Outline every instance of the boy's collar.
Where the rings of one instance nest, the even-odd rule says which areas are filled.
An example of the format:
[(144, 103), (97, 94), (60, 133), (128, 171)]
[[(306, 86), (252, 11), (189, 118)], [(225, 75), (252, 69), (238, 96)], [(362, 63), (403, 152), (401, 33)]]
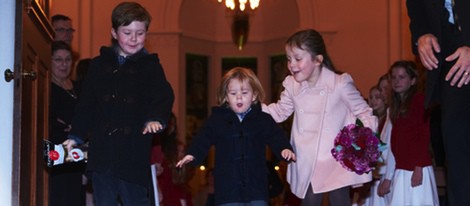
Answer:
[(135, 59), (141, 56), (149, 54), (148, 53), (148, 51), (144, 48), (141, 49), (141, 50), (134, 54), (129, 56), (125, 56), (119, 55), (119, 48), (118, 46), (114, 46), (114, 50), (118, 58), (119, 65), (120, 65), (124, 64), (127, 60), (131, 59)]
[[(134, 54), (132, 55), (126, 56), (126, 58), (129, 58), (134, 56), (138, 56), (140, 54), (148, 54), (148, 52), (145, 48), (145, 47), (143, 48)], [(120, 56), (119, 53), (119, 49), (120, 49), (118, 44), (113, 44), (112, 47), (113, 49), (116, 54), (116, 55)]]
[(252, 109), (251, 107), (249, 108), (248, 109), (248, 110), (244, 112), (240, 113), (236, 113), (240, 121), (242, 121), (245, 117)]

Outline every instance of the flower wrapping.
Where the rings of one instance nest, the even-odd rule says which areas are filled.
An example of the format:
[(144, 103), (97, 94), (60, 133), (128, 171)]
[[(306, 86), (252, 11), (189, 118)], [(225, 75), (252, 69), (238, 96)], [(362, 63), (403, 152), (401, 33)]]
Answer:
[(374, 169), (378, 161), (381, 161), (381, 153), (385, 148), (385, 144), (380, 141), (379, 135), (375, 133), (369, 128), (364, 126), (358, 118), (355, 124), (351, 124), (344, 127), (337, 135), (334, 142), (334, 147), (331, 151), (334, 158), (346, 169), (360, 175), (368, 173)]

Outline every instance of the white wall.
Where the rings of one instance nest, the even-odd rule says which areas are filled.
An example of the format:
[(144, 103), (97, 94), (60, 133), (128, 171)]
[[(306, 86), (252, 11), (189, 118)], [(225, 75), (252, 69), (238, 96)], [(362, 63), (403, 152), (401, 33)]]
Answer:
[(2, 50), (0, 53), (0, 130), (0, 155), (1, 159), (0, 170), (0, 205), (11, 205), (12, 197), (12, 154), (13, 122), (13, 90), (14, 82), (12, 81), (8, 83), (3, 78), (4, 71), (8, 68), (13, 71), (14, 60), (15, 24), (14, 26), (15, 18), (15, 0), (3, 0), (0, 9), (0, 14), (2, 14), (2, 18), (0, 18), (0, 28), (2, 28), (2, 36), (0, 39), (0, 43)]

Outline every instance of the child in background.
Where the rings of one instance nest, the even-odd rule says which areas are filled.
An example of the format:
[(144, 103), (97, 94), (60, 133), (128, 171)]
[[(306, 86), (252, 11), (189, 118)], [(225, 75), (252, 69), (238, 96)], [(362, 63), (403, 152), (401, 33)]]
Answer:
[(173, 113), (164, 132), (157, 134), (154, 138), (154, 144), (157, 139), (161, 148), (162, 156), (161, 165), (161, 172), (158, 176), (159, 190), (162, 196), (160, 199), (163, 206), (169, 205), (174, 206), (193, 206), (192, 199), (188, 184), (189, 181), (192, 177), (193, 172), (192, 168), (176, 168), (176, 164), (185, 154), (186, 145), (179, 141), (178, 134), (177, 121), (176, 117)]
[(385, 104), (388, 105), (389, 97), (391, 92), (391, 88), (390, 84), (389, 75), (387, 74), (385, 74), (381, 76), (378, 81), (377, 86), (379, 89), (385, 101)]
[(439, 204), (436, 185), (431, 156), (429, 149), (430, 142), (429, 114), (424, 107), (424, 94), (417, 92), (418, 76), (418, 72), (414, 63), (410, 61), (397, 61), (390, 68), (389, 73), (391, 80), (392, 90), (391, 99), (389, 107), (389, 116), (393, 125), (390, 139), (385, 178), (379, 185), (379, 195), (384, 195), (390, 193), (390, 200), (389, 205), (412, 205), (421, 206), (426, 205), (438, 206)]
[(382, 93), (380, 88), (377, 86), (373, 86), (369, 91), (369, 104), (372, 109), (373, 109), (373, 113), (376, 117), (377, 115), (379, 125), (378, 126), (378, 132), (382, 131), (382, 129), (385, 123), (387, 114), (387, 106), (385, 97)]
[[(378, 116), (379, 124), (378, 131), (380, 135), (380, 138), (383, 143), (388, 144), (392, 127), (390, 120), (387, 115), (387, 107), (386, 100), (379, 86), (378, 85), (372, 87), (369, 92), (369, 104), (373, 110), (374, 115)], [(384, 177), (387, 161), (388, 147), (382, 153), (381, 157), (383, 161), (379, 161), (373, 173), (373, 180), (370, 184), (370, 190), (367, 197), (365, 198), (363, 206), (388, 206), (390, 201), (390, 195), (380, 196), (378, 194), (378, 188), (379, 184)], [(382, 79), (385, 75), (380, 78)], [(379, 80), (380, 85), (381, 80)]]
[(117, 205), (119, 201), (122, 205), (147, 206), (151, 204), (149, 195), (151, 191), (150, 158), (152, 142), (152, 133), (160, 132), (166, 125), (170, 116), (174, 99), (173, 91), (165, 76), (163, 69), (156, 54), (149, 54), (144, 47), (146, 36), (151, 18), (147, 10), (137, 3), (133, 2), (122, 2), (113, 9), (111, 34), (113, 43), (111, 47), (101, 47), (100, 54), (91, 61), (88, 73), (84, 81), (81, 95), (72, 124), (72, 129), (67, 140), (63, 143), (69, 151), (74, 145), (83, 143), (84, 137), (89, 137), (89, 156), (87, 164), (87, 170), (93, 182), (93, 194), (95, 206)]
[(228, 71), (223, 78), (217, 94), (217, 98), (220, 106), (213, 108), (211, 115), (194, 138), (187, 151), (187, 155), (177, 163), (177, 167), (181, 167), (185, 164), (190, 162), (194, 165), (202, 164), (211, 146), (215, 146), (215, 166), (213, 170), (215, 205), (228, 205), (267, 206), (269, 198), (268, 191), (268, 170), (266, 166), (266, 146), (268, 145), (276, 156), (288, 161), (297, 159), (283, 131), (269, 115), (261, 111), (260, 101), (264, 99), (264, 92), (259, 81), (256, 76), (251, 70), (246, 68), (237, 67)]
[(319, 33), (312, 28), (294, 33), (287, 41), (285, 47), (290, 75), (286, 77), (283, 83), (284, 88), (278, 101), (267, 106), (263, 105), (263, 110), (271, 115), (276, 122), (282, 122), (294, 113), (291, 137), (291, 143), (297, 156), (297, 161), (288, 165), (287, 179), (294, 194), (302, 199), (302, 206), (320, 206), (323, 194), (329, 192), (330, 205), (335, 206), (351, 205), (350, 193), (350, 185), (359, 185), (371, 181), (371, 173), (359, 175), (344, 168), (334, 158), (331, 153), (336, 136), (344, 126), (355, 123), (357, 118), (361, 120), (366, 127), (370, 127), (375, 132), (377, 128), (377, 118), (372, 114), (372, 110), (356, 88), (349, 74), (340, 74), (335, 68), (326, 50), (323, 39)]

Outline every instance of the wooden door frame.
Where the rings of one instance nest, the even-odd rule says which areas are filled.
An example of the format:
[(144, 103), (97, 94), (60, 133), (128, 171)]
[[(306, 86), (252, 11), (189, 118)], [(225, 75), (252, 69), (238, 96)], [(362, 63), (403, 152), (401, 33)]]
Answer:
[[(43, 205), (47, 205), (47, 173), (40, 171), (41, 177), (37, 177), (36, 171), (44, 169), (39, 161), (42, 157), (41, 153), (42, 143), (37, 137), (33, 146), (34, 150), (31, 158), (22, 158), (24, 151), (22, 139), (23, 122), (22, 117), (22, 102), (32, 97), (22, 95), (23, 89), (23, 81), (30, 81), (23, 78), (22, 73), (25, 72), (23, 66), (24, 58), (24, 33), (26, 29), (24, 27), (25, 17), (30, 18), (35, 26), (39, 28), (40, 34), (46, 38), (49, 42), (52, 41), (53, 34), (53, 30), (48, 20), (49, 4), (49, 0), (16, 0), (15, 19), (15, 49), (14, 66), (15, 70), (14, 91), (13, 126), (12, 153), (12, 205)], [(44, 184), (33, 182), (29, 183), (22, 182), (22, 167), (28, 167), (24, 164), (29, 164), (33, 169), (34, 174), (28, 174), (32, 176), (25, 179), (39, 180)], [(43, 135), (47, 134), (47, 128), (33, 128), (32, 134), (37, 131), (42, 131)], [(41, 115), (42, 119), (40, 121), (45, 121), (47, 127), (47, 107)], [(27, 194), (22, 194), (25, 189), (20, 187), (28, 183)], [(41, 98), (48, 99), (49, 92), (46, 91)], [(26, 196), (30, 197), (30, 201), (25, 201), (20, 198)], [(38, 161), (34, 163), (29, 162), (25, 162), (25, 160)], [(33, 118), (33, 122), (38, 120)], [(39, 67), (37, 64), (33, 67)], [(32, 116), (37, 117), (34, 113)]]

